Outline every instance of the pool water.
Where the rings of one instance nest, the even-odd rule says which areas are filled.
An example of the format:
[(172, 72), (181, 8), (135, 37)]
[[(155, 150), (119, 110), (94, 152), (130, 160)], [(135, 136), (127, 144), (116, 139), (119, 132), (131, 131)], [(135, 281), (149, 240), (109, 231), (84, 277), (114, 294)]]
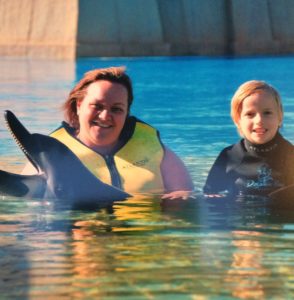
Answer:
[[(206, 201), (200, 197), (186, 201), (163, 201), (158, 197), (137, 196), (127, 201), (117, 203), (113, 206), (94, 211), (83, 211), (55, 208), (53, 202), (3, 197), (0, 202), (0, 299), (229, 299), (290, 299), (294, 297), (294, 212), (287, 210), (273, 210), (266, 207), (261, 198), (229, 205), (223, 201)], [(197, 191), (201, 191), (208, 171), (218, 152), (224, 147), (237, 141), (239, 137), (229, 115), (230, 99), (237, 87), (246, 80), (255, 79), (266, 80), (279, 90), (283, 100), (285, 112), (284, 125), (280, 132), (290, 141), (294, 143), (294, 96), (293, 81), (294, 57), (281, 57), (210, 58), (204, 57), (125, 58), (109, 59), (88, 58), (72, 61), (29, 60), (12, 58), (0, 60), (0, 113), (7, 109), (12, 110), (30, 131), (46, 134), (57, 127), (63, 118), (60, 106), (75, 83), (89, 69), (117, 65), (125, 65), (133, 81), (135, 98), (132, 110), (133, 114), (159, 129), (162, 140), (182, 158), (191, 173)], [(27, 162), (5, 127), (4, 118), (0, 116), (0, 169), (18, 173)]]

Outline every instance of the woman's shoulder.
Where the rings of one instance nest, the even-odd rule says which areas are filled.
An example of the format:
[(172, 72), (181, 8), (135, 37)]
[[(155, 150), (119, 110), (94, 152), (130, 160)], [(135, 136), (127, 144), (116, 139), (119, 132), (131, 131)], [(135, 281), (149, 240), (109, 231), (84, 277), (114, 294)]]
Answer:
[(50, 135), (50, 136), (55, 134), (57, 132), (61, 130), (64, 130), (69, 134), (73, 136), (75, 135), (76, 129), (70, 126), (71, 125), (64, 121), (62, 121), (60, 125), (48, 134)]

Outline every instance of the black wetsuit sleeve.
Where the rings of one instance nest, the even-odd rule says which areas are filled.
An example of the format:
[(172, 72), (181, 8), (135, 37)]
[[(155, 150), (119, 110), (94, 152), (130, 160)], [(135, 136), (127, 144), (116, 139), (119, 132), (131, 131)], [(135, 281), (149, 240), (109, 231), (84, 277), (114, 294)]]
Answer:
[(293, 145), (289, 143), (288, 146), (288, 148), (286, 152), (282, 157), (283, 161), (282, 166), (283, 164), (284, 168), (283, 172), (285, 176), (285, 184), (288, 185), (294, 184), (294, 147)]
[(215, 194), (229, 189), (230, 184), (227, 172), (226, 173), (228, 159), (227, 154), (227, 149), (224, 149), (219, 155), (212, 166), (207, 177), (206, 182), (203, 188), (203, 192), (206, 194)]

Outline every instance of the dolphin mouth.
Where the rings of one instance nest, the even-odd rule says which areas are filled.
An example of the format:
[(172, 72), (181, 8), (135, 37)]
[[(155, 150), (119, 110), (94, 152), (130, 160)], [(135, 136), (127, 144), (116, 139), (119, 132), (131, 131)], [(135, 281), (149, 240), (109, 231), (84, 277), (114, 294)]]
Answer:
[(35, 147), (36, 145), (37, 144), (33, 143), (33, 135), (28, 131), (11, 111), (7, 110), (4, 113), (5, 124), (13, 138), (16, 143), (28, 159), (36, 169), (39, 173), (41, 171), (40, 170), (37, 163), (34, 159), (32, 155), (29, 153), (36, 153), (37, 149)]

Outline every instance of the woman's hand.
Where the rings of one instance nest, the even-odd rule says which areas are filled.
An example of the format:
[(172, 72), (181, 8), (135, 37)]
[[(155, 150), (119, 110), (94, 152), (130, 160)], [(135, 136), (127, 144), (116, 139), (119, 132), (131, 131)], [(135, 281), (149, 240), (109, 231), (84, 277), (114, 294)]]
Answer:
[(195, 198), (195, 196), (193, 196), (193, 192), (191, 191), (174, 191), (163, 195), (161, 198), (161, 199), (178, 200), (185, 200), (193, 198)]

